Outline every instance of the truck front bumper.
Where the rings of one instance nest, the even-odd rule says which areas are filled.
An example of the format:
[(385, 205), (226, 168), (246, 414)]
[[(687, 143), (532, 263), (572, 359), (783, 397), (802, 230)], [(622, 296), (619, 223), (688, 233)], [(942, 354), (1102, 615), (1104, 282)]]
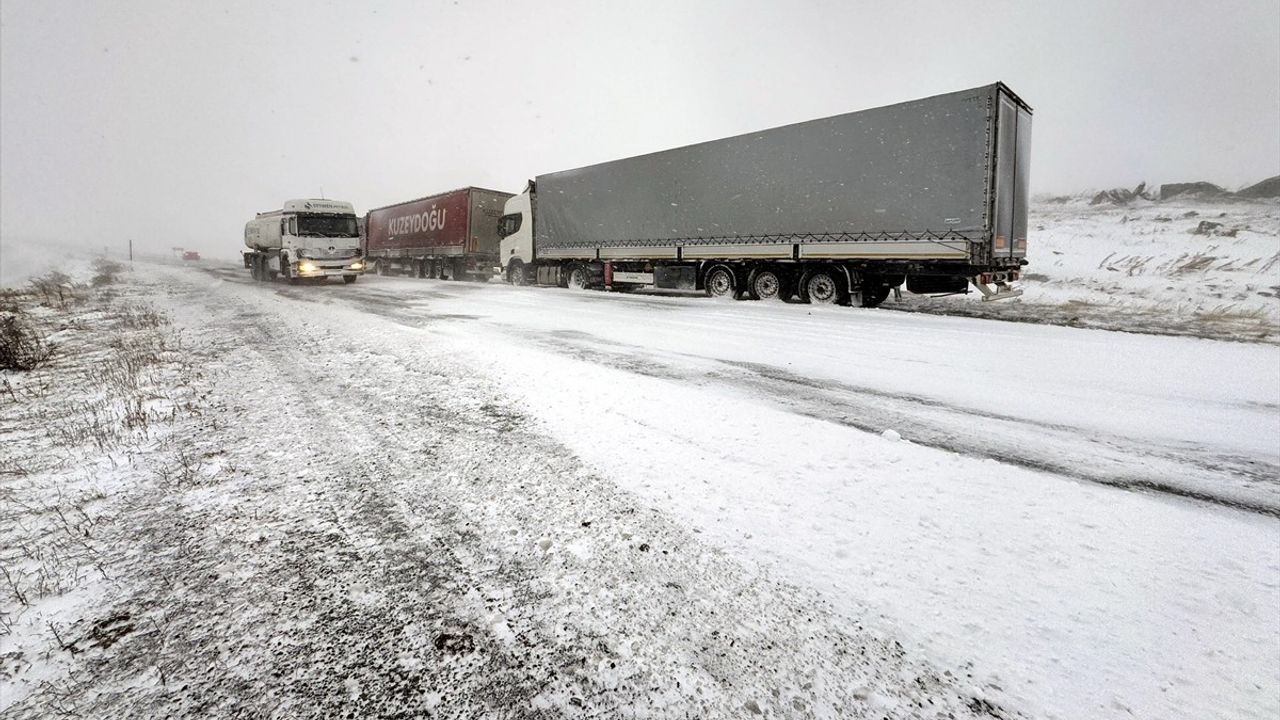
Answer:
[(352, 276), (358, 276), (364, 274), (364, 260), (357, 260), (343, 263), (328, 263), (304, 261), (298, 263), (294, 269), (295, 275), (300, 278), (314, 278)]

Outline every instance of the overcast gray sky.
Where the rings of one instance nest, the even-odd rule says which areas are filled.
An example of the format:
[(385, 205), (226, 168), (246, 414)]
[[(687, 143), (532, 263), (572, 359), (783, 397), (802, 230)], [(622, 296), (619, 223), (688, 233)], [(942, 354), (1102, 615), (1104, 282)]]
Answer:
[(1061, 0), (1053, 2), (597, 2), (285, 2), (69, 2), (4, 0), (0, 16), (0, 242), (74, 241), (100, 246), (135, 238), (142, 247), (182, 246), (224, 256), (239, 252), (244, 221), (290, 197), (317, 196), (351, 200), (360, 210), (470, 184), (517, 192), (533, 175), (1004, 80), (1035, 108), (1032, 192), (1205, 179), (1234, 187), (1280, 173), (1280, 4), (1275, 0), (1152, 3)]

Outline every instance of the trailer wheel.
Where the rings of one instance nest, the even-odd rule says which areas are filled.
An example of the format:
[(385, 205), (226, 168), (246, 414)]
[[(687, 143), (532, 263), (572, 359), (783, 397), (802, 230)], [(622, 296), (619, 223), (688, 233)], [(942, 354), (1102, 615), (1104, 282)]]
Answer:
[(884, 302), (892, 291), (891, 287), (883, 285), (864, 286), (861, 291), (861, 307), (873, 308), (877, 307)]
[(788, 272), (779, 272), (779, 280), (780, 284), (777, 299), (785, 303), (791, 303), (800, 302), (797, 296), (798, 288), (798, 278), (796, 274)]
[(573, 267), (569, 273), (567, 287), (570, 289), (579, 291), (588, 289), (590, 282), (588, 273), (585, 267), (579, 265)]
[(251, 277), (255, 282), (260, 281), (260, 272), (258, 260), (257, 256), (251, 256), (249, 260), (249, 268), (251, 272)]
[(781, 297), (783, 288), (783, 282), (779, 274), (770, 269), (755, 269), (748, 278), (747, 289), (750, 297), (755, 300), (777, 299)]
[(836, 273), (826, 269), (819, 269), (806, 272), (801, 281), (799, 291), (803, 301), (815, 304), (847, 305), (849, 301), (847, 291), (843, 285), (842, 279)]
[(728, 268), (721, 265), (712, 269), (705, 278), (705, 287), (707, 295), (714, 298), (730, 298), (737, 299), (740, 295), (733, 272)]

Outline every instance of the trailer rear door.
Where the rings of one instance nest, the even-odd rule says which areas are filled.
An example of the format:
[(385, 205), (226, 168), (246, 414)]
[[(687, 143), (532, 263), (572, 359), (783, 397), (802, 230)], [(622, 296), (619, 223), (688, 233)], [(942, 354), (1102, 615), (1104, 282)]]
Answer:
[(1029, 165), (1031, 133), (1031, 111), (1002, 87), (998, 93), (995, 177), (996, 196), (992, 240), (992, 258), (1018, 258), (1026, 255)]

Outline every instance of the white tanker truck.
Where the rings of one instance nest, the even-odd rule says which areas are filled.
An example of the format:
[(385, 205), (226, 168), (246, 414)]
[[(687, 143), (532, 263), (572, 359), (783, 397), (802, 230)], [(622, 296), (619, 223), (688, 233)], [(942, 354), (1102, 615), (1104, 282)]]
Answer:
[(244, 241), (248, 249), (243, 252), (244, 263), (256, 281), (270, 281), (280, 277), (294, 284), (305, 279), (324, 279), (330, 277), (341, 277), (345, 283), (354, 283), (364, 270), (359, 227), (353, 206), (349, 203), (322, 199), (298, 199), (285, 201), (282, 209), (259, 213), (246, 224)]

